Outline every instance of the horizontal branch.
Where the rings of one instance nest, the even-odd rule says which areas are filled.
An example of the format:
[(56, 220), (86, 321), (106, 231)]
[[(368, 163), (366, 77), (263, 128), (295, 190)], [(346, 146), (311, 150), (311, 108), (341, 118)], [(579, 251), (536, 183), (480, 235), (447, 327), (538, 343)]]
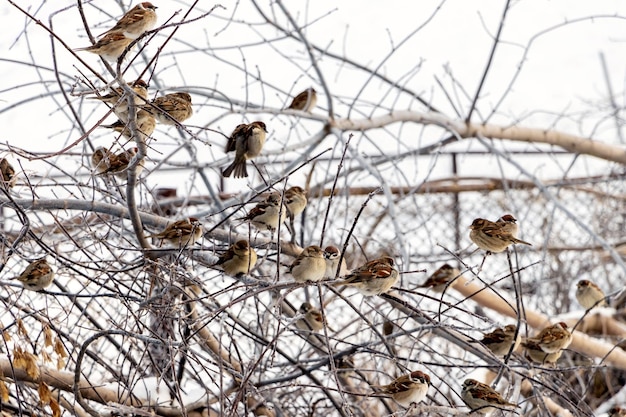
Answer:
[(466, 124), (465, 122), (451, 119), (440, 113), (424, 113), (408, 111), (397, 111), (389, 114), (368, 119), (353, 120), (345, 119), (339, 119), (331, 122), (331, 127), (343, 130), (356, 130), (360, 131), (383, 127), (398, 122), (414, 122), (419, 124), (439, 126), (453, 133), (460, 138), (473, 138), (479, 136), (495, 139), (503, 139), (531, 143), (543, 143), (559, 147), (575, 153), (584, 154), (619, 163), (626, 164), (626, 149), (623, 147), (611, 145), (588, 138), (573, 135), (553, 130), (515, 126), (504, 127), (491, 124)]

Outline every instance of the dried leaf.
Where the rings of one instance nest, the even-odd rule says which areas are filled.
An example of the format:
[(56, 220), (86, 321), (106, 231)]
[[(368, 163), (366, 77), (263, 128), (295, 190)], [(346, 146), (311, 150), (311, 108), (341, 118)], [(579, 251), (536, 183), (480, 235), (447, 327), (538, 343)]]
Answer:
[(43, 325), (44, 341), (44, 346), (48, 347), (49, 346), (53, 346), (53, 336), (50, 327), (46, 324)]
[(26, 367), (26, 362), (24, 358), (24, 353), (20, 346), (15, 346), (13, 352), (13, 363), (15, 367), (21, 369), (25, 369)]
[(57, 360), (57, 369), (60, 370), (64, 368), (66, 364), (65, 360), (63, 358), (59, 357)]
[(18, 335), (28, 338), (28, 333), (26, 329), (22, 320), (18, 318), (16, 322), (18, 330)]
[(11, 341), (11, 336), (9, 332), (5, 330), (5, 331), (2, 332), (2, 334), (4, 341)]
[(49, 404), (52, 411), (52, 416), (55, 417), (60, 417), (61, 415), (61, 410), (57, 401), (52, 398), (51, 399), (50, 404)]
[(46, 350), (42, 350), (41, 353), (42, 360), (46, 363), (51, 363), (52, 361), (52, 359), (50, 355)]
[(38, 390), (40, 402), (41, 404), (46, 405), (50, 403), (52, 398), (51, 397), (51, 393), (49, 388), (43, 381), (39, 383), (39, 385)]
[(40, 374), (36, 356), (29, 352), (25, 352), (24, 354), (26, 366), (24, 368), (28, 376), (34, 379), (38, 379)]
[(68, 357), (68, 355), (60, 339), (57, 337), (56, 339), (55, 337), (54, 350), (55, 352), (58, 356), (63, 358)]
[(8, 387), (4, 381), (0, 381), (0, 400), (3, 402), (8, 403), (10, 398), (9, 397), (9, 391)]

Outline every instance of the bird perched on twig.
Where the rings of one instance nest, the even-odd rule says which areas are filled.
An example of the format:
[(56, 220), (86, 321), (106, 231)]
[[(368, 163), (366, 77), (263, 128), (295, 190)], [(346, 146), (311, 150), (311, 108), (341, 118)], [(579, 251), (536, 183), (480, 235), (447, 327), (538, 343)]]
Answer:
[(129, 123), (119, 120), (110, 125), (101, 125), (101, 127), (109, 128), (123, 135), (124, 137), (132, 139), (136, 141), (139, 140), (145, 141), (154, 132), (156, 125), (155, 118), (147, 111), (141, 109), (136, 112), (136, 122), (138, 138), (132, 137), (132, 133), (129, 127)]
[(296, 321), (296, 327), (301, 330), (316, 331), (322, 330), (324, 327), (325, 321), (322, 314), (320, 310), (316, 308), (309, 303), (304, 301), (297, 312), (303, 316)]
[(151, 102), (152, 105), (143, 106), (145, 107), (143, 108), (153, 115), (159, 123), (167, 125), (175, 125), (183, 122), (191, 117), (193, 113), (192, 100), (190, 94), (183, 92), (175, 92), (157, 98)]
[(190, 216), (188, 219), (179, 220), (172, 223), (159, 233), (146, 236), (148, 238), (156, 238), (167, 241), (177, 247), (185, 247), (194, 244), (202, 235), (202, 227), (198, 219)]
[(497, 356), (506, 356), (510, 351), (514, 351), (521, 344), (521, 335), (519, 333), (515, 339), (516, 325), (508, 325), (503, 328), (498, 328), (491, 332), (484, 335), (481, 343)]
[(296, 258), (290, 267), (289, 270), (296, 282), (303, 282), (310, 281), (315, 282), (323, 279), (326, 268), (326, 264), (324, 256), (324, 252), (318, 245), (313, 245), (305, 248)]
[(517, 220), (513, 215), (509, 214), (505, 214), (498, 219), (495, 223), (502, 227), (503, 232), (511, 234), (513, 237), (517, 237), (519, 229), (517, 222)]
[[(124, 89), (120, 87), (118, 87), (111, 90), (111, 92), (103, 96), (91, 97), (89, 99), (95, 99), (111, 105), (116, 116), (123, 122), (128, 122), (128, 100), (126, 99)], [(140, 79), (137, 80), (128, 84), (135, 94), (133, 98), (134, 104), (139, 107), (145, 105), (148, 100), (148, 86), (146, 82)]]
[(385, 256), (368, 262), (362, 266), (353, 270), (346, 276), (344, 280), (333, 285), (344, 285), (353, 286), (365, 296), (370, 296), (379, 295), (388, 292), (391, 288), (399, 279), (399, 273), (395, 266), (395, 261), (390, 256)]
[(526, 349), (526, 358), (528, 358), (534, 362), (541, 364), (550, 364), (554, 365), (562, 355), (562, 350), (552, 353), (548, 353), (544, 352), (537, 342), (531, 339), (525, 339), (520, 345)]
[(335, 246), (330, 245), (324, 249), (324, 253), (326, 264), (326, 270), (323, 278), (332, 279), (339, 278), (343, 277), (349, 273), (346, 261), (345, 256), (343, 257), (341, 262), (341, 266), (338, 272), (339, 260), (341, 253), (339, 249)]
[(564, 322), (560, 322), (544, 328), (538, 335), (527, 339), (536, 343), (545, 353), (555, 353), (566, 348), (571, 344), (573, 337), (568, 328), (567, 324)]
[(522, 240), (515, 238), (512, 234), (505, 231), (502, 226), (485, 219), (478, 218), (475, 219), (470, 227), (470, 239), (480, 248), (490, 253), (498, 253), (504, 251), (509, 245), (518, 243), (532, 246), (531, 244)]
[(265, 200), (259, 203), (245, 216), (238, 219), (250, 222), (252, 224), (260, 230), (268, 230), (273, 233), (284, 220), (286, 215), (286, 211), (285, 207), (282, 203), (282, 199), (280, 194), (276, 192), (272, 192), (267, 196)]
[(488, 385), (473, 379), (466, 379), (463, 384), (462, 393), (461, 398), (472, 411), (472, 413), (477, 413), (483, 415), (489, 414), (496, 410), (506, 410), (517, 407), (517, 405), (506, 401), (500, 394)]
[[(134, 147), (128, 150), (125, 150), (117, 154), (114, 154), (108, 150), (102, 147), (98, 147), (92, 155), (92, 164), (98, 175), (113, 174), (122, 180), (127, 178), (128, 167), (132, 160), (136, 155), (138, 151), (138, 147)], [(137, 165), (137, 175), (139, 175), (143, 169), (144, 165), (144, 160), (140, 160)]]
[(33, 291), (39, 291), (50, 286), (54, 278), (54, 272), (45, 258), (43, 258), (30, 263), (27, 267), (19, 276), (12, 278), (21, 282), (24, 288)]
[(316, 105), (317, 101), (317, 91), (311, 87), (296, 95), (293, 99), (288, 109), (300, 110), (306, 112), (311, 112)]
[(417, 288), (430, 288), (434, 291), (438, 293), (442, 293), (450, 281), (460, 275), (460, 271), (458, 269), (454, 268), (448, 264), (444, 264), (439, 268), (423, 283), (417, 286)]
[(13, 187), (15, 183), (17, 178), (15, 175), (15, 170), (6, 158), (2, 158), (0, 161), (0, 174), (2, 183), (9, 188)]
[(404, 375), (397, 378), (388, 385), (380, 386), (372, 386), (375, 392), (391, 397), (403, 407), (408, 408), (413, 404), (417, 404), (425, 398), (430, 384), (430, 376), (420, 371), (414, 371), (409, 374)]
[(240, 178), (248, 176), (246, 165), (246, 161), (255, 157), (260, 154), (266, 140), (267, 129), (265, 123), (260, 121), (256, 121), (249, 124), (241, 124), (236, 127), (229, 138), (225, 151), (228, 152), (235, 152), (235, 158), (232, 164), (223, 171), (223, 177), (229, 177), (234, 173), (234, 178)]
[(147, 31), (152, 29), (155, 25), (157, 20), (156, 9), (158, 8), (149, 2), (143, 2), (138, 4), (131, 9), (119, 19), (115, 26), (99, 36), (110, 34), (120, 34), (132, 40), (136, 39)]
[(235, 277), (239, 275), (247, 275), (255, 267), (257, 260), (257, 255), (254, 249), (250, 247), (248, 240), (239, 240), (230, 246), (227, 251), (222, 254), (214, 265), (219, 267), (228, 275)]
[(86, 47), (74, 49), (76, 51), (87, 51), (98, 55), (107, 61), (112, 62), (116, 62), (120, 57), (128, 46), (133, 42), (133, 39), (128, 38), (120, 33), (109, 33), (97, 41), (94, 45)]
[(307, 204), (307, 199), (305, 190), (298, 186), (293, 186), (286, 190), (284, 194), (284, 202), (287, 212), (287, 216), (289, 220), (288, 224), (292, 239), (292, 243), (295, 242), (295, 217), (301, 214), (304, 210)]
[(604, 292), (594, 283), (588, 280), (579, 280), (577, 283), (577, 287), (575, 295), (577, 300), (582, 307), (586, 309), (590, 309), (594, 307), (603, 307), (607, 306)]

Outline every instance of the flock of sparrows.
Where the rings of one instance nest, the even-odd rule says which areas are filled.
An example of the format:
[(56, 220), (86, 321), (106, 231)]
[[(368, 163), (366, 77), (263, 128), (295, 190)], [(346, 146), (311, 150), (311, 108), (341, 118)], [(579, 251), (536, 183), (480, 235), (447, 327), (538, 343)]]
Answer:
[[(166, 125), (177, 125), (188, 119), (193, 113), (191, 97), (187, 92), (179, 92), (168, 94), (150, 101), (148, 97), (148, 85), (140, 79), (128, 84), (132, 92), (134, 103), (137, 109), (136, 116), (136, 133), (129, 130), (129, 110), (127, 92), (122, 88), (114, 88), (108, 95), (93, 97), (109, 105), (120, 120), (110, 125), (101, 125), (112, 129), (130, 139), (135, 134), (145, 140), (154, 132), (157, 122)], [(101, 35), (100, 39), (92, 46), (77, 49), (97, 54), (107, 61), (117, 61), (131, 43), (155, 26), (157, 19), (156, 6), (149, 2), (142, 2), (134, 7), (118, 20), (115, 26)], [(248, 124), (239, 124), (230, 135), (225, 149), (226, 153), (235, 152), (235, 159), (222, 173), (224, 177), (244, 178), (248, 176), (246, 162), (258, 156), (263, 148), (268, 131), (264, 122), (256, 121)], [(116, 154), (105, 148), (98, 147), (92, 157), (92, 162), (97, 174), (113, 173), (123, 178), (130, 161), (127, 157), (130, 151), (126, 151)], [(317, 102), (317, 93), (312, 87), (295, 96), (287, 109), (309, 112), (314, 108)]]
[[(338, 247), (330, 246), (323, 249), (315, 244), (304, 248), (290, 265), (288, 271), (296, 282), (303, 283), (331, 280), (330, 285), (352, 286), (365, 296), (376, 296), (387, 292), (398, 282), (399, 272), (392, 257), (384, 255), (349, 271)], [(535, 336), (522, 339), (518, 328), (514, 325), (507, 325), (484, 335), (480, 342), (495, 355), (501, 357), (512, 354), (520, 345), (524, 347), (528, 359), (540, 364), (554, 364), (572, 341), (572, 335), (564, 321), (545, 328)], [(276, 231), (288, 216), (292, 218), (302, 213), (307, 203), (306, 194), (302, 188), (295, 186), (286, 190), (283, 197), (278, 191), (270, 193), (241, 219), (250, 223), (260, 230)], [(486, 252), (501, 252), (509, 245), (518, 243), (530, 245), (516, 237), (517, 227), (515, 218), (509, 214), (494, 222), (483, 219), (475, 219), (470, 227), (470, 239)], [(413, 371), (394, 380), (390, 384), (374, 388), (374, 395), (390, 396), (402, 406), (408, 407), (421, 401), (426, 397), (431, 377), (420, 371)], [(473, 379), (466, 379), (462, 386), (461, 398), (472, 411), (478, 414), (486, 415), (497, 409), (504, 410), (510, 409), (517, 406), (505, 400), (499, 393), (489, 386)], [(258, 256), (247, 240), (239, 240), (233, 244), (221, 255), (213, 266), (234, 277), (250, 274), (256, 265)], [(162, 231), (146, 237), (167, 241), (178, 248), (191, 245), (202, 237), (203, 229), (198, 219), (192, 218), (172, 222)], [(37, 291), (44, 289), (52, 283), (54, 276), (53, 270), (44, 258), (31, 263), (17, 278), (26, 289)], [(295, 327), (302, 330), (316, 332), (328, 327), (322, 311), (306, 301), (300, 306)], [(596, 285), (587, 280), (580, 280), (577, 285), (576, 297), (585, 309), (607, 304), (604, 295)], [(418, 287), (441, 292), (460, 274), (459, 270), (445, 264), (439, 268)]]
[[(295, 281), (301, 283), (333, 280), (332, 285), (354, 287), (366, 297), (387, 293), (398, 282), (400, 274), (392, 257), (383, 256), (350, 270), (338, 247), (310, 245), (304, 248), (289, 266), (288, 271)], [(545, 328), (535, 336), (523, 339), (516, 325), (507, 325), (484, 335), (480, 342), (496, 356), (503, 357), (512, 353), (521, 345), (526, 349), (527, 357), (540, 364), (554, 364), (572, 341), (572, 336), (565, 323), (560, 322)], [(172, 93), (149, 101), (148, 85), (141, 79), (128, 84), (137, 110), (136, 119), (137, 133), (146, 138), (152, 135), (157, 123), (176, 125), (185, 121), (193, 114), (191, 96), (185, 92)], [(94, 53), (109, 61), (117, 61), (132, 42), (155, 26), (157, 19), (155, 6), (148, 2), (141, 2), (128, 12), (92, 46), (79, 49)], [(293, 239), (295, 218), (302, 214), (307, 204), (306, 191), (296, 185), (283, 193), (271, 192), (243, 217), (239, 218), (260, 230), (274, 232), (286, 221)], [(221, 172), (224, 177), (247, 178), (247, 161), (259, 156), (265, 143), (268, 131), (264, 121), (255, 121), (248, 124), (239, 124), (229, 136), (225, 151), (235, 153), (234, 161)], [(518, 227), (516, 219), (509, 213), (494, 222), (480, 218), (475, 219), (470, 226), (469, 238), (487, 254), (504, 252), (512, 244), (532, 245), (517, 237)], [(425, 400), (431, 381), (429, 375), (417, 370), (397, 378), (388, 385), (373, 388), (377, 394), (389, 396), (405, 408)], [(474, 413), (486, 415), (496, 410), (509, 410), (518, 406), (507, 401), (489, 385), (467, 378), (462, 385), (461, 398)], [(238, 240), (227, 249), (213, 266), (232, 276), (248, 275), (255, 267), (259, 256), (247, 240)], [(189, 247), (203, 236), (203, 228), (198, 219), (191, 217), (173, 222), (160, 232), (146, 237), (165, 241), (176, 247)], [(92, 165), (98, 175), (112, 174), (124, 179), (129, 165), (138, 152), (136, 147), (116, 153), (100, 146), (92, 153)], [(122, 88), (114, 88), (110, 93), (95, 98), (109, 105), (119, 120), (108, 127), (130, 139), (133, 134), (128, 127), (129, 119), (128, 93)], [(45, 289), (53, 282), (54, 272), (44, 257), (33, 262), (16, 278), (27, 290), (38, 291)], [(328, 326), (321, 311), (306, 301), (299, 307), (296, 325), (301, 330), (316, 332)], [(606, 305), (606, 297), (597, 285), (587, 279), (577, 282), (576, 299), (586, 309)], [(442, 292), (461, 272), (457, 269), (445, 263), (417, 287)], [(312, 87), (294, 97), (288, 109), (310, 112), (317, 104), (317, 93)], [(4, 157), (0, 162), (0, 172), (4, 185), (11, 186), (15, 179), (15, 171)], [(615, 406), (610, 413), (611, 417), (626, 416), (626, 412)], [(142, 160), (137, 169), (144, 168)]]

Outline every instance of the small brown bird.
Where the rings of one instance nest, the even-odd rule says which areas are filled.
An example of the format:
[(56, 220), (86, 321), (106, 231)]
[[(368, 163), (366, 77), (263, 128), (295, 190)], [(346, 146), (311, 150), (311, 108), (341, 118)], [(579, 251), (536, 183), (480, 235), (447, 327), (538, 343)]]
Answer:
[(420, 288), (430, 288), (434, 291), (438, 293), (442, 293), (446, 287), (449, 282), (460, 275), (460, 271), (458, 269), (454, 268), (448, 264), (444, 264), (439, 268), (422, 284), (417, 286)]
[(177, 247), (186, 247), (192, 245), (201, 237), (203, 232), (202, 227), (198, 219), (191, 216), (190, 218), (176, 221), (167, 226), (164, 230), (159, 233), (146, 236), (148, 238), (156, 238), (167, 241)]
[(536, 336), (528, 339), (528, 340), (536, 342), (539, 347), (546, 353), (555, 353), (566, 348), (571, 344), (573, 337), (571, 333), (568, 330), (567, 324), (563, 322), (560, 322), (545, 328)]
[(496, 221), (495, 223), (502, 227), (503, 232), (511, 234), (513, 237), (517, 237), (518, 232), (519, 228), (517, 224), (517, 219), (513, 215), (509, 214), (505, 214)]
[(531, 339), (525, 339), (521, 344), (526, 350), (526, 357), (534, 362), (541, 364), (550, 364), (554, 365), (562, 355), (563, 349), (553, 353), (548, 353), (544, 352), (537, 342)]
[(234, 177), (237, 178), (247, 177), (246, 161), (255, 157), (260, 154), (266, 140), (266, 135), (267, 131), (265, 123), (258, 120), (247, 125), (243, 124), (238, 125), (232, 133), (229, 139), (225, 150), (227, 153), (235, 151), (235, 158), (232, 164), (223, 171), (223, 177), (229, 177), (234, 171)]
[(496, 328), (493, 332), (485, 334), (480, 342), (497, 356), (504, 356), (508, 354), (512, 346), (512, 351), (515, 351), (521, 342), (521, 337), (519, 333), (515, 339), (516, 325), (508, 325), (503, 328)]
[(590, 309), (594, 307), (606, 307), (607, 305), (604, 292), (594, 283), (588, 280), (579, 280), (577, 284), (577, 289), (575, 294), (576, 298), (581, 306), (586, 309)]
[(293, 220), (297, 216), (301, 214), (304, 210), (306, 206), (307, 202), (306, 192), (301, 187), (297, 186), (293, 186), (286, 190), (284, 194), (285, 204), (287, 210), (287, 214), (289, 218)]
[(296, 258), (290, 267), (289, 270), (296, 282), (303, 282), (310, 281), (315, 282), (323, 279), (326, 268), (326, 264), (324, 256), (324, 252), (318, 245), (313, 245), (305, 248)]
[(133, 40), (124, 36), (122, 33), (110, 33), (98, 40), (94, 45), (82, 48), (75, 49), (75, 51), (87, 51), (98, 55), (110, 62), (116, 62)]
[(382, 386), (372, 386), (376, 393), (377, 392), (391, 397), (403, 407), (408, 408), (413, 404), (416, 404), (422, 401), (426, 397), (428, 389), (430, 385), (430, 376), (420, 371), (414, 371), (409, 374), (404, 375), (399, 377), (389, 384)]
[(626, 417), (626, 408), (624, 408), (619, 406), (615, 406), (611, 408), (608, 413), (609, 415), (609, 417)]
[(516, 404), (510, 403), (504, 400), (502, 396), (488, 385), (473, 379), (466, 379), (463, 384), (462, 393), (461, 398), (472, 411), (472, 413), (477, 413), (483, 415), (489, 414), (496, 410), (506, 410), (512, 408), (517, 408)]
[(303, 302), (298, 311), (298, 313), (304, 316), (296, 321), (296, 326), (298, 329), (312, 331), (318, 331), (323, 329), (325, 322), (322, 314), (320, 310), (314, 307), (308, 302)]
[(152, 29), (155, 25), (157, 20), (156, 9), (158, 8), (149, 2), (143, 2), (133, 7), (123, 17), (119, 19), (115, 26), (100, 36), (114, 33), (122, 35), (132, 40), (136, 39), (145, 32)]
[[(156, 125), (155, 118), (148, 112), (144, 110), (138, 110), (136, 116), (136, 121), (137, 131), (140, 140), (144, 141), (151, 136), (155, 129)], [(128, 122), (124, 122), (119, 120), (110, 125), (101, 125), (101, 127), (109, 128), (121, 134), (125, 137), (131, 139), (136, 140), (135, 138), (131, 138), (132, 134), (131, 130), (128, 127)]]
[(287, 216), (289, 220), (288, 225), (287, 223), (292, 239), (292, 243), (295, 243), (296, 234), (295, 231), (295, 218), (303, 212), (307, 203), (306, 191), (297, 185), (286, 190), (284, 194), (284, 202), (287, 212)]
[[(134, 147), (128, 150), (115, 154), (102, 147), (98, 147), (92, 155), (92, 164), (98, 175), (113, 174), (123, 180), (127, 178), (128, 168), (129, 165), (138, 152), (138, 148)], [(142, 172), (144, 165), (144, 160), (140, 160), (137, 165), (137, 176)]]
[(346, 261), (345, 255), (341, 262), (341, 266), (337, 272), (339, 260), (341, 253), (339, 249), (335, 246), (330, 245), (332, 246), (328, 246), (324, 249), (326, 265), (326, 270), (323, 278), (332, 279), (338, 278), (346, 276), (349, 272)]
[(484, 219), (479, 218), (475, 219), (470, 227), (470, 239), (480, 248), (491, 253), (498, 253), (504, 251), (509, 245), (519, 243), (531, 246), (531, 244), (522, 240), (516, 238), (512, 235), (504, 231), (502, 227), (494, 222)]
[(31, 263), (28, 266), (19, 276), (13, 278), (21, 282), (24, 288), (33, 291), (39, 291), (50, 286), (54, 278), (54, 272), (44, 257)]
[[(104, 96), (90, 97), (90, 99), (95, 99), (111, 105), (115, 114), (123, 122), (128, 122), (128, 101), (125, 95), (123, 88), (119, 87), (112, 89), (112, 91)], [(135, 94), (133, 100), (135, 105), (139, 107), (144, 105), (147, 103), (148, 95), (148, 85), (143, 80), (139, 79), (128, 84)]]
[(257, 255), (254, 249), (250, 247), (248, 240), (240, 240), (229, 247), (229, 249), (220, 256), (218, 262), (214, 265), (219, 267), (228, 275), (235, 277), (239, 275), (247, 275), (255, 267), (257, 260)]
[(14, 169), (7, 159), (3, 158), (0, 161), (0, 172), (2, 183), (9, 188), (13, 187), (17, 179), (15, 175), (15, 171)]
[(289, 109), (300, 110), (306, 112), (311, 112), (317, 103), (317, 91), (311, 87), (295, 96), (288, 108)]
[(346, 276), (344, 280), (336, 285), (349, 285), (353, 286), (365, 296), (370, 296), (379, 295), (388, 292), (391, 288), (399, 279), (399, 273), (395, 266), (394, 260), (390, 256), (385, 256), (368, 262), (364, 265), (352, 271)]
[(286, 215), (286, 211), (285, 206), (281, 204), (282, 199), (280, 194), (276, 192), (272, 192), (267, 196), (265, 200), (259, 203), (249, 212), (247, 216), (237, 219), (240, 220), (248, 221), (260, 230), (268, 230), (273, 233), (284, 220)]
[(152, 104), (157, 107), (149, 106), (143, 107), (154, 116), (159, 123), (167, 125), (175, 125), (183, 122), (191, 117), (193, 113), (192, 100), (190, 94), (183, 92), (179, 92), (175, 93), (172, 93), (159, 97), (152, 101)]

